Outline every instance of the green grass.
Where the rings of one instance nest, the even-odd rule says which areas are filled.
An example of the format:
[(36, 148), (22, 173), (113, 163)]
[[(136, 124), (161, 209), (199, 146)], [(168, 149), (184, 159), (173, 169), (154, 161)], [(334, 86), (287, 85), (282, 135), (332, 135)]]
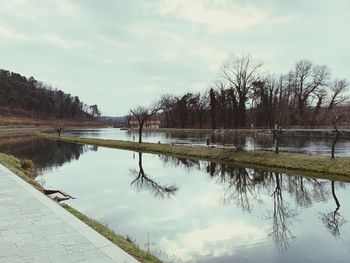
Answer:
[(28, 183), (35, 187), (39, 191), (43, 192), (43, 188), (34, 178), (36, 172), (35, 168), (33, 164), (30, 160), (21, 160), (11, 155), (3, 154), (5, 153), (0, 153), (0, 163), (2, 164), (10, 170)]
[[(174, 128), (146, 128), (145, 127), (144, 132), (169, 132), (175, 134), (183, 134), (188, 133), (198, 135), (205, 135), (213, 133), (217, 130), (221, 131), (219, 130), (221, 129), (202, 129)], [(239, 129), (225, 129), (225, 134), (233, 134), (237, 132), (240, 133), (250, 133), (267, 131), (271, 131), (271, 129), (247, 129), (241, 128)], [(130, 129), (133, 131), (138, 132), (138, 129)]]
[(92, 219), (81, 213), (75, 209), (66, 204), (62, 204), (61, 206), (80, 220), (105, 237), (113, 243), (134, 257), (141, 262), (153, 263), (162, 262), (154, 256), (149, 253), (142, 250), (135, 245), (128, 237), (124, 237), (117, 234), (111, 230), (107, 227), (97, 221)]
[(350, 157), (339, 157), (332, 159), (326, 156), (314, 156), (298, 153), (282, 153), (276, 154), (266, 151), (246, 151), (240, 152), (230, 149), (211, 148), (186, 146), (178, 146), (167, 144), (143, 143), (138, 143), (129, 141), (82, 138), (71, 136), (64, 136), (59, 137), (55, 134), (43, 132), (36, 133), (49, 139), (65, 141), (83, 144), (88, 144), (92, 145), (151, 153), (204, 160), (222, 163), (227, 163), (250, 167), (263, 168), (278, 172), (282, 171), (286, 171), (290, 174), (295, 174), (323, 178), (334, 179), (344, 181), (350, 181)]

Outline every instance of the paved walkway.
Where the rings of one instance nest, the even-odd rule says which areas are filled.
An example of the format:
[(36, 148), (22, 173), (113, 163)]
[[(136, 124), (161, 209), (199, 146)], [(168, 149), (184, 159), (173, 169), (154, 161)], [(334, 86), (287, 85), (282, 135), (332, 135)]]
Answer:
[(38, 191), (0, 164), (0, 262), (12, 263), (13, 262), (33, 262), (38, 263), (43, 262), (47, 263), (60, 262), (64, 263), (81, 262), (89, 262), (94, 263), (103, 262), (139, 262), (83, 223), (53, 201)]

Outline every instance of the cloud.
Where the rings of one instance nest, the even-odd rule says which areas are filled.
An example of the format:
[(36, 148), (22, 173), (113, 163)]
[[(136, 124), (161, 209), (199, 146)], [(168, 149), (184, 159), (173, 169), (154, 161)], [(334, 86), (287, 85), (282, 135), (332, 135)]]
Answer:
[(28, 38), (24, 35), (15, 31), (8, 27), (2, 26), (0, 24), (0, 39), (11, 40), (21, 40), (26, 39)]
[(178, 233), (176, 235), (173, 239), (161, 238), (159, 242), (160, 246), (166, 253), (170, 255), (174, 254), (178, 258), (184, 261), (193, 261), (197, 257), (214, 257), (235, 254), (240, 247), (236, 245), (246, 244), (248, 242), (258, 242), (258, 241), (266, 238), (266, 229), (260, 226), (258, 227), (242, 221), (224, 221), (220, 222), (211, 222), (206, 226), (194, 229), (188, 232)]
[(259, 24), (269, 17), (269, 13), (265, 10), (257, 8), (251, 5), (245, 4), (238, 4), (237, 1), (221, 0), (195, 0), (191, 1), (183, 0), (167, 0), (155, 5), (150, 5), (147, 7), (156, 9), (162, 16), (173, 16), (175, 19), (187, 21), (192, 23), (194, 30), (199, 26), (207, 26), (212, 31), (242, 31)]
[(77, 5), (69, 1), (60, 0), (60, 1), (48, 0), (44, 2), (39, 0), (28, 1), (22, 0), (13, 0), (2, 3), (2, 9), (13, 16), (23, 19), (31, 21), (36, 21), (40, 22), (44, 18), (52, 18), (56, 16), (58, 17), (75, 18), (82, 15), (82, 9)]

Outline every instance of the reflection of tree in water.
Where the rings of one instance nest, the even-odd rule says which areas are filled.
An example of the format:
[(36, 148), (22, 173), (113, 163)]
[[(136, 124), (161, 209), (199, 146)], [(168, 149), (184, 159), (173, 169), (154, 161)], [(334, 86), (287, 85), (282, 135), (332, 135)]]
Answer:
[(233, 199), (235, 202), (242, 210), (250, 212), (251, 210), (251, 201), (256, 201), (260, 203), (261, 201), (259, 197), (259, 191), (257, 190), (257, 186), (263, 183), (264, 173), (260, 173), (254, 170), (228, 165), (218, 164), (210, 162), (207, 167), (207, 171), (212, 177), (216, 176), (218, 183), (224, 185), (223, 198), (224, 205), (230, 204)]
[(284, 200), (282, 192), (282, 175), (277, 173), (275, 175), (275, 182), (276, 186), (274, 191), (271, 196), (273, 197), (273, 210), (269, 212), (267, 219), (272, 221), (272, 230), (270, 234), (269, 234), (277, 247), (283, 251), (289, 248), (289, 242), (295, 238), (292, 233), (291, 229), (290, 229), (293, 224), (293, 221), (296, 220), (297, 214), (295, 209), (290, 208), (289, 204)]
[[(328, 213), (320, 213), (320, 218), (328, 230), (335, 236), (340, 236), (341, 227), (346, 221), (339, 213), (340, 204), (335, 193), (335, 182), (332, 182), (332, 187), (330, 192), (326, 186), (329, 180), (319, 179), (308, 177), (280, 174), (258, 170), (210, 162), (200, 161), (195, 165), (187, 165), (187, 167), (198, 169), (203, 169), (215, 180), (224, 187), (223, 195), (223, 199), (226, 204), (234, 203), (244, 211), (252, 211), (254, 202), (262, 203), (261, 194), (266, 193), (272, 197), (272, 203), (273, 209), (269, 211), (266, 218), (271, 224), (271, 229), (270, 236), (277, 247), (283, 251), (289, 248), (290, 243), (295, 237), (292, 232), (293, 223), (297, 220), (298, 212), (286, 200), (285, 195), (288, 194), (288, 198), (294, 199), (295, 205), (305, 207), (311, 206), (315, 202), (322, 202), (327, 200), (332, 197), (335, 201), (336, 205), (336, 209)], [(177, 161), (178, 165), (184, 165), (184, 161)], [(345, 184), (338, 183), (337, 185), (344, 186)]]
[(340, 203), (336, 195), (335, 190), (335, 182), (331, 180), (331, 189), (333, 198), (335, 202), (336, 206), (335, 210), (327, 213), (319, 213), (319, 216), (325, 226), (334, 237), (339, 238), (340, 236), (340, 230), (341, 226), (347, 222), (343, 216), (339, 213), (340, 205)]
[(138, 191), (144, 190), (148, 190), (149, 191), (156, 197), (165, 198), (169, 198), (174, 195), (178, 189), (177, 186), (173, 185), (169, 186), (163, 185), (161, 185), (158, 183), (149, 178), (145, 173), (143, 169), (142, 162), (142, 154), (143, 153), (139, 152), (139, 170), (133, 169), (131, 171), (132, 174), (136, 176), (136, 177), (131, 183), (131, 185), (135, 187)]
[(97, 151), (97, 147), (65, 142), (55, 141), (45, 139), (34, 136), (28, 136), (24, 137), (19, 137), (15, 139), (13, 138), (10, 140), (4, 140), (4, 137), (0, 142), (0, 151), (5, 153), (10, 154), (18, 158), (24, 159), (28, 159), (32, 160), (38, 169), (39, 173), (43, 170), (51, 169), (53, 167), (61, 166), (65, 163), (70, 161), (79, 159), (80, 155), (89, 150)]
[(288, 189), (287, 189), (291, 196), (294, 195), (296, 202), (299, 206), (310, 206), (314, 201), (318, 202), (326, 200), (328, 194), (325, 189), (325, 185), (326, 181), (318, 180), (314, 178), (308, 178), (300, 176), (285, 176), (288, 181)]
[(165, 165), (170, 164), (174, 166), (175, 167), (182, 166), (186, 168), (187, 169), (195, 168), (199, 170), (201, 169), (200, 161), (192, 159), (183, 158), (171, 156), (162, 155), (158, 155), (159, 158)]

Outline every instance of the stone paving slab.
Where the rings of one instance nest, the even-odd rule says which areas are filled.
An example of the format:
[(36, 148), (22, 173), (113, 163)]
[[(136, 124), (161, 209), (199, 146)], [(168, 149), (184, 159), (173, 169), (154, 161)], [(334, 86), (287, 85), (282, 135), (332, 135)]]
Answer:
[(63, 263), (84, 262), (99, 263), (122, 262), (132, 263), (139, 262), (65, 210), (60, 206), (0, 164), (0, 262), (13, 263), (21, 262), (50, 263)]

